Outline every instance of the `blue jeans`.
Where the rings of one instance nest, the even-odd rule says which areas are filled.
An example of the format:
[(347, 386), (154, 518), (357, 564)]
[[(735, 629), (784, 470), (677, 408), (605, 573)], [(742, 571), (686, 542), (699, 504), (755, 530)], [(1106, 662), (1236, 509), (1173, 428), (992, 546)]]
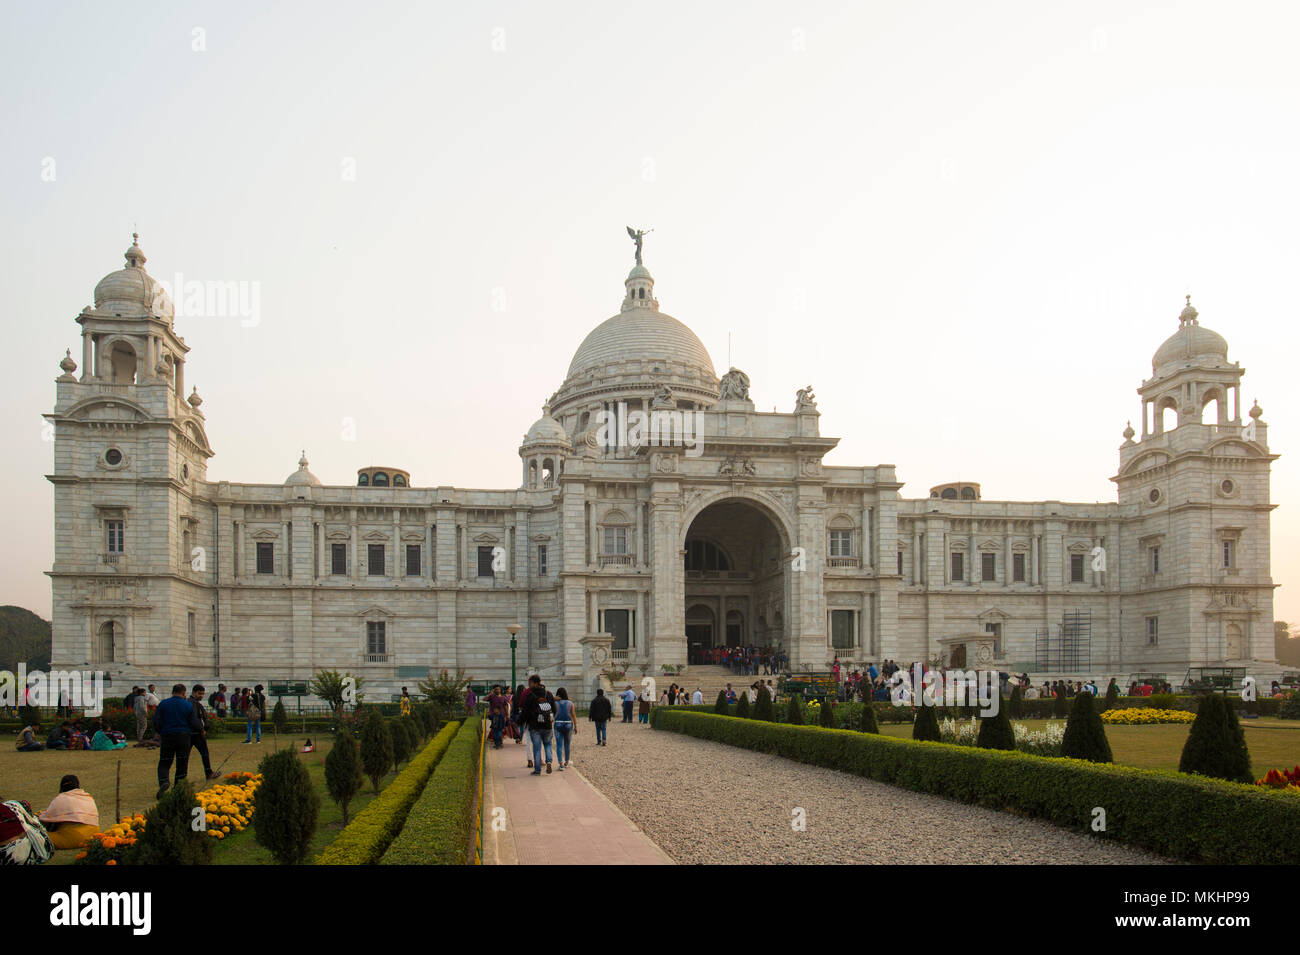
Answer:
[(555, 753), (557, 762), (563, 763), (569, 761), (571, 750), (571, 742), (574, 728), (572, 723), (562, 723), (557, 721), (555, 728)]
[(260, 742), (261, 734), (260, 720), (247, 720), (247, 729), (246, 742), (252, 741), (255, 731), (257, 741)]
[(624, 700), (622, 705), (623, 721), (628, 723), (632, 722), (632, 704), (630, 701)]
[(533, 757), (533, 774), (541, 774), (541, 760), (543, 745), (545, 750), (545, 761), (548, 763), (552, 761), (552, 728), (540, 729), (533, 727), (530, 731), (531, 742)]
[(606, 721), (602, 720), (594, 721), (596, 729), (596, 738), (597, 742), (603, 742), (607, 739)]

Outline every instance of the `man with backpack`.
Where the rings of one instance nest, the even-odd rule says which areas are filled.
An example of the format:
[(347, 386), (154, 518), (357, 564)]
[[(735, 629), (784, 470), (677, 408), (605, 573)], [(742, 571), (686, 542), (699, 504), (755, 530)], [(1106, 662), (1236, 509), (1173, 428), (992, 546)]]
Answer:
[(219, 774), (212, 770), (209, 751), (206, 741), (206, 733), (212, 723), (203, 704), (203, 698), (205, 694), (205, 687), (201, 684), (195, 684), (192, 689), (190, 699), (201, 731), (191, 734), (192, 747), (199, 752), (207, 780), (219, 779)]
[(529, 678), (529, 689), (525, 697), (522, 712), (531, 735), (533, 756), (532, 760), (533, 770), (532, 775), (540, 775), (542, 750), (545, 750), (547, 775), (552, 772), (552, 746), (555, 715), (555, 699), (542, 683), (539, 676), (534, 675)]

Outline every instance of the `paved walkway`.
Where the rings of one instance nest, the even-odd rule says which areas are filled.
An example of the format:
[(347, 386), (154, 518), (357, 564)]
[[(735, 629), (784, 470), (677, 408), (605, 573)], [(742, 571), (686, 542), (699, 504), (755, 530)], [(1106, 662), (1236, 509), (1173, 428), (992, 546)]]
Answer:
[[(671, 865), (672, 861), (649, 837), (582, 776), (575, 764), (581, 754), (574, 752), (575, 765), (566, 770), (534, 777), (526, 766), (526, 746), (507, 740), (499, 752), (487, 741), (484, 805), (484, 864), (638, 864)], [(502, 817), (497, 808), (506, 809), (504, 830), (493, 829), (493, 819)], [(589, 732), (582, 738), (589, 742), (593, 735)]]

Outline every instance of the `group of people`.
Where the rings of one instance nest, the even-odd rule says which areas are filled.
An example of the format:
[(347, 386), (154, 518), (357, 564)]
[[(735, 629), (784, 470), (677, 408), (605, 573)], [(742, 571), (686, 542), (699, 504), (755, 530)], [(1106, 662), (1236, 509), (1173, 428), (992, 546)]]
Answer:
[[(552, 694), (545, 686), (538, 675), (534, 675), (508, 695), (499, 684), (493, 687), (487, 699), (489, 726), (494, 748), (501, 749), (507, 736), (522, 745), (527, 737), (529, 743), (527, 767), (533, 770), (532, 775), (541, 775), (544, 755), (545, 773), (552, 773), (553, 759), (561, 772), (571, 765), (572, 742), (576, 727), (576, 709), (565, 688), (561, 687)], [(597, 722), (597, 745), (604, 745), (604, 724), (609, 718), (596, 719), (601, 711), (598, 702), (603, 699), (603, 691), (598, 690), (598, 696), (589, 709), (589, 718)], [(610, 708), (605, 699), (605, 711)]]
[(56, 849), (74, 849), (83, 845), (100, 830), (98, 809), (92, 796), (81, 788), (79, 777), (68, 773), (60, 779), (59, 791), (44, 811), (34, 814), (29, 803), (19, 800), (11, 800), (0, 803), (0, 864), (33, 865), (45, 863)]
[(701, 658), (698, 662), (726, 666), (739, 675), (775, 675), (788, 667), (788, 654), (778, 648), (752, 646), (721, 646), (705, 648), (699, 654)]
[(37, 737), (42, 728), (39, 719), (23, 727), (17, 738), (17, 751), (22, 752), (32, 752), (44, 750), (112, 750), (126, 748), (124, 733), (112, 730), (107, 718), (94, 719), (88, 727), (83, 718), (67, 719), (56, 721), (45, 742), (41, 743)]

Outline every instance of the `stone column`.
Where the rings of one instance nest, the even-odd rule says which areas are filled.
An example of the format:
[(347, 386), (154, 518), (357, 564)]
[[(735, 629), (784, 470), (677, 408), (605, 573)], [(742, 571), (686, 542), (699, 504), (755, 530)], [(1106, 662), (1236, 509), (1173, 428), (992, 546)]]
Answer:
[(675, 480), (653, 480), (651, 489), (650, 534), (653, 549), (652, 578), (654, 588), (650, 618), (651, 663), (656, 669), (663, 664), (686, 663), (686, 640), (684, 630), (684, 568), (681, 555), (683, 518), (680, 486)]
[(176, 397), (182, 401), (185, 399), (184, 388), (184, 360), (178, 357), (175, 363), (175, 379)]
[(636, 536), (631, 551), (633, 555), (633, 560), (634, 566), (639, 567), (643, 565), (643, 518), (641, 506), (638, 500), (635, 507), (635, 532)]
[(293, 577), (293, 572), (292, 562), (290, 558), (290, 547), (289, 522), (282, 521), (281, 532), (282, 554), (282, 576), (289, 578)]
[(642, 659), (648, 659), (648, 649), (646, 645), (645, 635), (646, 625), (645, 619), (646, 611), (646, 592), (639, 589), (636, 596), (636, 608), (634, 624), (635, 644), (637, 651), (636, 655)]
[(1030, 580), (1031, 584), (1036, 586), (1041, 583), (1040, 574), (1040, 547), (1041, 535), (1037, 534), (1032, 534), (1030, 542), (1031, 571)]
[[(400, 519), (401, 509), (395, 506), (391, 511), (392, 521), (392, 536), (393, 542), (391, 564), (391, 575), (394, 580), (398, 580), (402, 575), (400, 571), (401, 563), (405, 555), (398, 552), (403, 548)], [(385, 570), (389, 570), (386, 565)]]
[(600, 562), (601, 540), (600, 542), (595, 501), (590, 501), (588, 508), (588, 536), (590, 551), (590, 566), (592, 570), (599, 570)]
[(922, 545), (922, 535), (919, 521), (914, 521), (913, 526), (913, 549), (912, 572), (912, 583), (918, 585), (923, 584), (924, 556)]
[(1012, 523), (1009, 520), (1004, 526), (1004, 550), (1003, 573), (1003, 587), (1008, 588), (1012, 585), (1013, 579), (1013, 562), (1012, 537), (1009, 529)]
[(351, 559), (349, 568), (350, 578), (354, 581), (358, 580), (358, 539), (359, 535), (358, 512), (355, 507), (350, 509), (350, 555)]
[(433, 580), (435, 575), (434, 564), (433, 533), (433, 527), (428, 520), (429, 515), (425, 513), (425, 535), (422, 572), (421, 576), (426, 580)]
[(82, 373), (80, 381), (86, 382), (93, 378), (93, 338), (92, 334), (83, 331), (83, 355), (81, 369)]

